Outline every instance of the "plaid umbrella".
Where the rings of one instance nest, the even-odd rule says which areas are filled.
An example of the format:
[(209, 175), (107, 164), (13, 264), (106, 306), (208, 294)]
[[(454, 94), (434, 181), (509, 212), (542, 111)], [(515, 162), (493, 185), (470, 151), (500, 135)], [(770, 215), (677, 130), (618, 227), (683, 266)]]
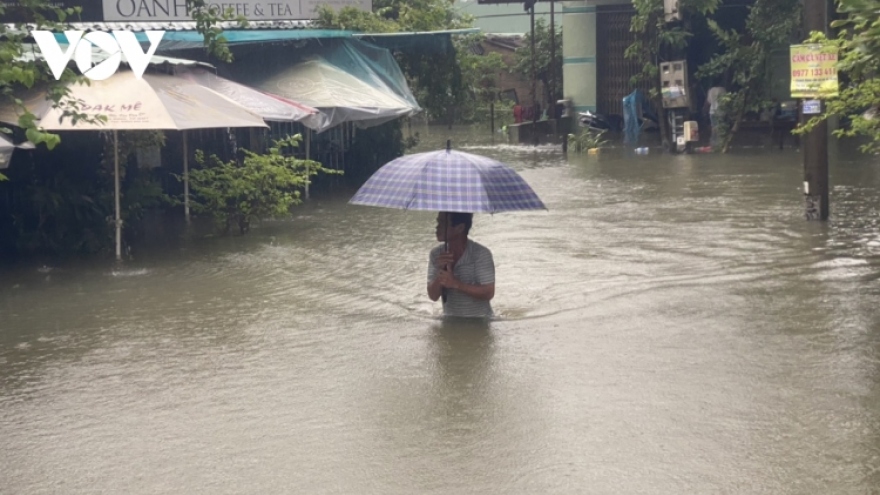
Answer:
[(509, 166), (486, 157), (452, 150), (447, 142), (447, 149), (404, 156), (389, 162), (372, 175), (349, 202), (353, 204), (401, 209), (473, 213), (547, 209), (543, 203), (527, 183)]

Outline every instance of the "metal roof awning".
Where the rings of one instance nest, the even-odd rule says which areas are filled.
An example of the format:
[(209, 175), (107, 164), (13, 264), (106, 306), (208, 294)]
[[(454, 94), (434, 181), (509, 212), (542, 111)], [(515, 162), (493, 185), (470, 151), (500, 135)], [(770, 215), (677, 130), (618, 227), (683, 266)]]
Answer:
[[(354, 38), (369, 42), (377, 46), (393, 50), (411, 50), (437, 52), (446, 52), (452, 48), (451, 36), (473, 34), (480, 32), (480, 28), (470, 28), (430, 31), (375, 33), (363, 33), (347, 30), (323, 29), (311, 29), (312, 21), (304, 20), (295, 21), (249, 21), (248, 27), (243, 28), (236, 22), (224, 22), (217, 25), (223, 29), (223, 35), (229, 45), (292, 42), (290, 41)], [(166, 21), (162, 22), (76, 22), (68, 23), (69, 29), (85, 31), (135, 31), (138, 40), (145, 43), (149, 41), (143, 31), (166, 31), (157, 52), (167, 52), (202, 48), (204, 44), (204, 36), (196, 30), (196, 23), (188, 21)], [(23, 27), (29, 31), (37, 26), (6, 24), (7, 29), (15, 30)], [(62, 33), (55, 33), (60, 44), (67, 41)]]
[(424, 53), (449, 53), (453, 48), (451, 37), (457, 35), (475, 34), (480, 32), (479, 28), (459, 29), (417, 32), (369, 33), (357, 33), (352, 36), (390, 50), (403, 51), (416, 51)]
[(480, 32), (481, 28), (463, 28), (461, 29), (456, 29), (429, 31), (400, 32), (378, 33), (357, 33), (353, 34), (354, 37), (365, 38), (379, 38), (412, 37), (420, 37), (442, 35), (455, 35), (474, 34)]
[[(337, 30), (313, 29), (279, 30), (224, 30), (223, 36), (229, 44), (273, 42), (292, 40), (313, 39), (346, 38), (353, 36), (353, 31)], [(204, 42), (204, 38), (202, 34), (196, 31), (166, 32), (162, 41)], [(144, 42), (148, 41), (145, 34), (141, 33), (136, 36), (138, 40)]]
[[(153, 55), (150, 60), (149, 64), (153, 66), (160, 65), (185, 66), (188, 67), (204, 67), (212, 69), (216, 69), (216, 67), (209, 63), (181, 58)], [(20, 58), (25, 61), (32, 61), (44, 58), (43, 57), (36, 44), (24, 43), (22, 53)], [(108, 54), (95, 47), (92, 47), (92, 59), (94, 64), (98, 64), (107, 58)], [(68, 46), (66, 37), (59, 33), (56, 37), (62, 50), (67, 50)], [(121, 63), (128, 64), (124, 53), (121, 58)]]
[[(289, 41), (352, 38), (363, 40), (383, 48), (394, 50), (445, 51), (451, 48), (451, 36), (479, 33), (479, 28), (413, 32), (373, 33), (361, 33), (345, 30), (319, 29), (295, 29), (291, 30), (265, 29), (227, 29), (222, 33), (229, 45), (237, 45), (267, 43), (276, 43)], [(158, 50), (163, 52), (203, 47), (204, 37), (196, 31), (175, 31), (166, 33)], [(138, 40), (147, 42), (146, 36), (139, 33)]]
[[(75, 22), (66, 23), (69, 29), (87, 31), (124, 31), (140, 32), (154, 30), (160, 30), (168, 32), (197, 31), (196, 21), (168, 21), (148, 22), (110, 21)], [(248, 26), (244, 29), (236, 21), (221, 22), (216, 26), (226, 30), (289, 30), (293, 29), (304, 30), (311, 26), (312, 22), (308, 20), (257, 20), (248, 22)], [(37, 28), (36, 24), (19, 24), (5, 23), (6, 28), (12, 30), (18, 29), (23, 27), (29, 31)]]

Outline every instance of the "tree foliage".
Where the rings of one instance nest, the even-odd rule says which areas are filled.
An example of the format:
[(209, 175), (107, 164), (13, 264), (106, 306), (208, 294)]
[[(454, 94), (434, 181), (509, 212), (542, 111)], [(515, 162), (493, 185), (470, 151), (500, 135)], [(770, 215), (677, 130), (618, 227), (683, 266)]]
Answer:
[(802, 134), (811, 130), (820, 122), (833, 115), (842, 116), (849, 124), (834, 131), (838, 137), (866, 136), (870, 140), (861, 146), (862, 151), (868, 153), (880, 153), (880, 80), (876, 76), (880, 71), (880, 0), (837, 0), (837, 7), (843, 18), (832, 23), (831, 27), (837, 31), (830, 39), (822, 33), (812, 33), (809, 42), (824, 44), (838, 50), (838, 69), (842, 83), (839, 96), (828, 99), (825, 113), (812, 118), (804, 125), (794, 131)]
[(207, 158), (201, 150), (196, 151), (195, 161), (202, 167), (190, 171), (190, 182), (193, 193), (193, 207), (196, 212), (210, 214), (225, 235), (234, 224), (242, 234), (246, 233), (254, 220), (282, 217), (289, 214), (292, 206), (302, 203), (301, 192), (311, 177), (320, 173), (341, 174), (341, 171), (324, 168), (319, 162), (299, 159), (285, 153), (288, 149), (299, 146), (302, 137), (298, 134), (275, 142), (264, 155), (244, 150), (245, 156), (241, 164), (235, 161), (223, 162), (214, 154)]
[[(562, 31), (559, 25), (555, 26), (555, 56), (551, 61), (551, 35), (549, 26), (542, 18), (535, 21), (535, 54), (533, 58), (531, 48), (532, 36), (531, 32), (526, 33), (523, 46), (516, 51), (516, 61), (512, 71), (527, 80), (532, 81), (532, 61), (534, 57), (536, 74), (545, 89), (543, 99), (548, 105), (554, 104), (558, 96), (562, 94)], [(542, 95), (536, 95), (536, 99), (540, 99)], [(551, 75), (554, 82), (551, 88)]]
[(480, 55), (473, 52), (469, 47), (478, 45), (485, 39), (483, 34), (461, 37), (456, 43), (458, 58), (458, 64), (461, 70), (462, 81), (472, 103), (465, 106), (466, 111), (462, 113), (462, 119), (467, 122), (478, 122), (486, 120), (489, 112), (489, 106), (499, 102), (500, 92), (500, 78), (502, 74), (509, 71), (509, 67), (498, 52), (490, 52)]
[(710, 29), (723, 48), (696, 72), (699, 78), (717, 78), (726, 74), (730, 77), (726, 93), (719, 103), (726, 121), (722, 130), (723, 139), (722, 152), (726, 152), (746, 113), (766, 111), (770, 106), (770, 78), (769, 64), (772, 52), (776, 49), (788, 47), (800, 24), (800, 0), (757, 0), (750, 6), (744, 31), (725, 30), (714, 20), (708, 19)]
[(233, 56), (227, 45), (227, 40), (223, 34), (223, 23), (232, 21), (239, 27), (243, 28), (248, 26), (248, 20), (243, 16), (236, 16), (232, 7), (221, 10), (214, 5), (210, 5), (204, 0), (186, 0), (186, 5), (191, 17), (196, 22), (196, 31), (203, 35), (205, 48), (208, 54), (224, 62), (232, 62)]
[(651, 86), (650, 97), (658, 97), (660, 88), (659, 75), (659, 63), (682, 58), (682, 51), (688, 44), (693, 35), (690, 29), (690, 19), (695, 16), (706, 16), (714, 12), (720, 4), (720, 0), (679, 0), (678, 5), (682, 21), (667, 22), (665, 18), (663, 0), (633, 0), (635, 12), (631, 20), (630, 30), (635, 36), (634, 40), (625, 52), (625, 57), (637, 61), (642, 67), (640, 72), (633, 77), (633, 86), (647, 81)]
[[(43, 131), (38, 125), (35, 116), (25, 108), (23, 102), (19, 97), (22, 91), (36, 86), (45, 87), (47, 96), (53, 106), (62, 110), (63, 118), (82, 119), (86, 120), (95, 119), (79, 111), (79, 102), (68, 99), (69, 91), (68, 86), (74, 82), (88, 82), (67, 68), (62, 74), (60, 80), (56, 81), (42, 59), (26, 56), (27, 46), (25, 42), (30, 34), (24, 22), (9, 25), (0, 22), (0, 98), (6, 104), (13, 104), (19, 113), (18, 125), (23, 128), (27, 139), (37, 145), (44, 144), (51, 150), (61, 141), (57, 135)], [(26, 20), (32, 29), (45, 30), (60, 30), (70, 16), (78, 16), (81, 11), (80, 7), (62, 9), (46, 0), (21, 0), (15, 7), (16, 13)], [(0, 15), (4, 15), (9, 7), (5, 4), (0, 4)], [(0, 126), (0, 132), (9, 133), (10, 129)]]

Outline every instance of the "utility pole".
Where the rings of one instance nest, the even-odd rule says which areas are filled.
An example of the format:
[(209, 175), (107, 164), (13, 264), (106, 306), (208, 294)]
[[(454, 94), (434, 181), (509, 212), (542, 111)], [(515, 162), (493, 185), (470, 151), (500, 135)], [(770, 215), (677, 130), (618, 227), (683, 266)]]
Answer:
[[(827, 221), (829, 217), (829, 203), (828, 130), (827, 121), (823, 120), (804, 136), (803, 145), (805, 215), (807, 220)], [(816, 31), (825, 33), (828, 25), (827, 16), (827, 0), (804, 0), (804, 27), (807, 32)], [(801, 124), (805, 123), (811, 116), (802, 113)], [(825, 112), (825, 106), (823, 101), (821, 111)]]
[(531, 49), (531, 61), (532, 83), (531, 91), (533, 120), (532, 125), (532, 132), (533, 142), (536, 146), (538, 142), (537, 121), (538, 123), (537, 86), (536, 56), (535, 13), (535, 5), (532, 1), (529, 9), (530, 15)]
[(557, 99), (556, 88), (555, 55), (556, 57), (555, 34), (555, 5), (554, 0), (550, 0), (550, 50), (549, 83), (550, 87), (549, 96), (550, 100), (548, 103), (549, 118), (556, 119), (556, 103)]

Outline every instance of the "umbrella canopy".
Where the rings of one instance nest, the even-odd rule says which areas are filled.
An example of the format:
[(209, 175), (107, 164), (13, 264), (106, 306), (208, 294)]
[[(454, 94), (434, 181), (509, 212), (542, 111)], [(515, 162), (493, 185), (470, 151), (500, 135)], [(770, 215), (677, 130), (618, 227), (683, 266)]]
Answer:
[(404, 156), (386, 164), (370, 177), (349, 202), (352, 204), (414, 210), (441, 211), (472, 213), (547, 209), (529, 185), (509, 166), (486, 157), (447, 149)]
[[(52, 107), (52, 102), (46, 99), (45, 90), (36, 89), (23, 96), (25, 106), (39, 119), (38, 124), (48, 131), (81, 130), (181, 130), (205, 128), (246, 127), (267, 127), (261, 117), (213, 90), (184, 78), (163, 74), (144, 74), (142, 79), (137, 79), (131, 71), (119, 71), (108, 79), (87, 84), (74, 84), (70, 86), (70, 99), (82, 101), (81, 112), (90, 115), (105, 115), (108, 121), (91, 123), (78, 121), (75, 125), (70, 117), (61, 121), (62, 109)], [(17, 109), (10, 104), (0, 108), (0, 121), (17, 123), (18, 118)]]

